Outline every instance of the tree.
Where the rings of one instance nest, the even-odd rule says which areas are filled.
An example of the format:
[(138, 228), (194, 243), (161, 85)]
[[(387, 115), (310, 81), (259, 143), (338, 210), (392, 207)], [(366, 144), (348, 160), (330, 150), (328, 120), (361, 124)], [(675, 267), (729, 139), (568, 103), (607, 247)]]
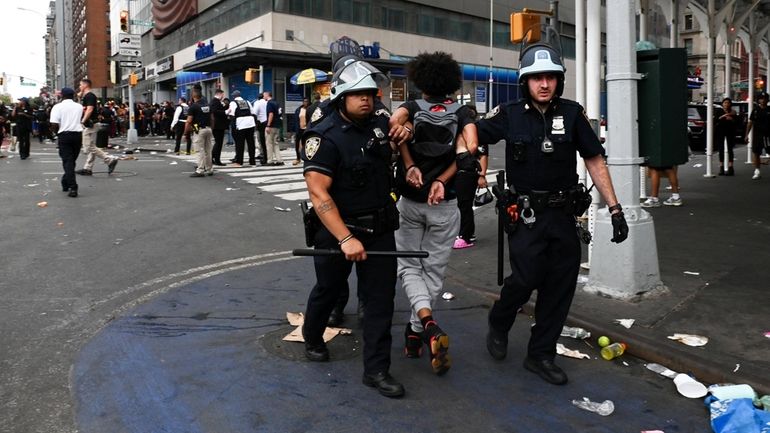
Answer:
[(4, 104), (5, 105), (11, 105), (13, 101), (11, 95), (7, 93), (3, 93), (5, 94), (0, 94), (0, 103)]

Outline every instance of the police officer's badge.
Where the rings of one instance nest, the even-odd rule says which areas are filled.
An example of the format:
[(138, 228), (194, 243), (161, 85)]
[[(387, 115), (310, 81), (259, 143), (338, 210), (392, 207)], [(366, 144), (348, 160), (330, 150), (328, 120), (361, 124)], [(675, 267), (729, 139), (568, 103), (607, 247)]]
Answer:
[(322, 109), (321, 111), (320, 107), (316, 107), (316, 108), (312, 114), (311, 118), (311, 122), (314, 122), (312, 123), (319, 121), (323, 116)]
[(563, 116), (555, 116), (552, 121), (552, 129), (551, 134), (565, 134), (564, 121), (564, 120)]
[(500, 111), (500, 106), (498, 105), (491, 111), (487, 113), (484, 117), (484, 119), (490, 119), (496, 116)]
[(312, 159), (320, 147), (320, 137), (314, 136), (305, 140), (305, 154), (308, 159)]

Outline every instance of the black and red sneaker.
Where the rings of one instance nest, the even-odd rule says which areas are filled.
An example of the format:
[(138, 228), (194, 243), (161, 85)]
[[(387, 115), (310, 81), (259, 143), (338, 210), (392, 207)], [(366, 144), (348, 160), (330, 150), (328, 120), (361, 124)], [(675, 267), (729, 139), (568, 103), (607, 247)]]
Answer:
[(421, 357), (423, 345), (423, 342), (421, 333), (418, 333), (413, 330), (410, 323), (407, 323), (405, 331), (405, 340), (404, 353), (407, 358), (417, 358)]
[(442, 375), (446, 373), (451, 366), (451, 360), (448, 353), (449, 341), (448, 335), (442, 331), (434, 321), (427, 322), (423, 336), (425, 342), (430, 348), (431, 365), (434, 373), (438, 375)]

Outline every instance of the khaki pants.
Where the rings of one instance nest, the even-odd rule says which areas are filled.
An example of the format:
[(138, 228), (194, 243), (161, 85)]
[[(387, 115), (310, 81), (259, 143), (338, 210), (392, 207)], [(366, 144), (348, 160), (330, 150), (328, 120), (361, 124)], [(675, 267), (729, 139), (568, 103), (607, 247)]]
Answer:
[(92, 127), (90, 128), (85, 128), (82, 133), (82, 152), (87, 155), (85, 164), (82, 169), (89, 170), (93, 169), (94, 162), (96, 157), (102, 159), (105, 164), (109, 164), (113, 158), (95, 145), (96, 141), (96, 129)]
[(278, 128), (271, 128), (265, 132), (266, 138), (267, 162), (270, 163), (283, 162), (280, 154), (280, 149), (277, 141), (279, 130)]
[(213, 171), (212, 159), (213, 139), (213, 134), (210, 127), (200, 129), (200, 130), (197, 134), (193, 133), (192, 136), (192, 142), (197, 152), (197, 164), (196, 173), (212, 173)]

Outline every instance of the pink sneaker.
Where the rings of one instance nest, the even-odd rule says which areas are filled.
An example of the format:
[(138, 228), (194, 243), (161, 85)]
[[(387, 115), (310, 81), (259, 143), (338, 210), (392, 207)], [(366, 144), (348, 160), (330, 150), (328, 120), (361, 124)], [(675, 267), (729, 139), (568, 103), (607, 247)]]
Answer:
[(476, 244), (467, 242), (463, 239), (459, 237), (457, 237), (453, 245), (453, 249), (461, 249), (473, 247)]

